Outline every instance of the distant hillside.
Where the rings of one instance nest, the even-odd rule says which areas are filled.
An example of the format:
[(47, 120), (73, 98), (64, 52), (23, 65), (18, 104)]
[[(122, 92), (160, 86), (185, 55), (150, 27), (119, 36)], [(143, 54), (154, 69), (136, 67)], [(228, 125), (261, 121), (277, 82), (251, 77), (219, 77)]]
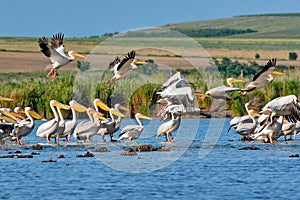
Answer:
[(211, 20), (206, 20), (173, 24), (169, 24), (162, 27), (169, 28), (186, 34), (192, 37), (233, 37), (262, 38), (300, 38), (300, 13), (281, 13), (279, 14), (269, 14), (251, 15), (247, 15), (239, 16), (231, 18), (226, 18)]

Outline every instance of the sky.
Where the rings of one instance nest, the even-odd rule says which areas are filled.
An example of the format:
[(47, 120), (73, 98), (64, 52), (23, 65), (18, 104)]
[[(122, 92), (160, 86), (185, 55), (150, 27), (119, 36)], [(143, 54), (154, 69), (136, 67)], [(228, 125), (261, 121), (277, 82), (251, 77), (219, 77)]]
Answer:
[(55, 33), (59, 32), (63, 32), (66, 37), (86, 37), (98, 35), (99, 36), (105, 33), (116, 32), (125, 32), (133, 29), (155, 27), (168, 24), (209, 19), (228, 18), (239, 15), (270, 13), (279, 13), (300, 12), (299, 0), (124, 0), (107, 0), (103, 1), (99, 0), (86, 0), (82, 1), (72, 0), (53, 0), (49, 1), (41, 0), (2, 0), (0, 6), (0, 17), (1, 21), (0, 36), (23, 36), (30, 37), (51, 36)]

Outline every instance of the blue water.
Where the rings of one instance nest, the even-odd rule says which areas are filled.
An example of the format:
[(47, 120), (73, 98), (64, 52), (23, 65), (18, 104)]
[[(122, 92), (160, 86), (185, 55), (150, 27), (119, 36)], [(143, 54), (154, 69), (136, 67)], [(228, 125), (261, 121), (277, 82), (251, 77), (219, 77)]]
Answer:
[[(23, 140), (26, 144), (22, 147), (14, 145), (5, 145), (1, 147), (0, 155), (3, 156), (20, 149), (23, 155), (33, 152), (41, 153), (31, 158), (0, 158), (1, 173), (0, 184), (0, 199), (121, 199), (152, 199), (156, 198), (173, 199), (261, 199), (275, 198), (280, 199), (299, 199), (300, 172), (298, 167), (300, 163), (300, 158), (290, 158), (290, 154), (299, 154), (300, 143), (296, 141), (285, 142), (280, 140), (274, 144), (266, 144), (258, 142), (243, 142), (239, 140), (240, 136), (233, 132), (227, 133), (229, 119), (214, 119), (223, 130), (215, 145), (206, 136), (213, 136), (214, 127), (208, 128), (212, 121), (208, 119), (183, 119), (181, 127), (175, 135), (175, 143), (166, 144), (163, 138), (153, 137), (159, 124), (159, 120), (153, 120), (146, 126), (141, 138), (132, 142), (102, 143), (100, 138), (93, 138), (95, 142), (88, 144), (74, 140), (69, 144), (63, 141), (56, 145), (46, 145), (44, 138), (35, 138), (33, 133)], [(165, 152), (138, 152), (138, 156), (121, 156), (121, 152), (128, 147), (134, 147), (139, 144), (151, 144), (155, 146), (167, 145), (171, 151)], [(39, 141), (43, 146), (43, 150), (32, 150), (31, 146)], [(96, 157), (76, 158), (88, 151), (92, 152)], [(94, 152), (95, 148), (106, 146), (110, 152)], [(257, 147), (260, 150), (238, 150), (246, 146)], [(212, 150), (203, 157), (198, 153), (205, 151), (204, 147)], [(40, 162), (51, 158), (57, 161), (50, 163)], [(134, 121), (124, 120), (122, 127)], [(66, 157), (62, 159), (57, 157), (62, 154)]]

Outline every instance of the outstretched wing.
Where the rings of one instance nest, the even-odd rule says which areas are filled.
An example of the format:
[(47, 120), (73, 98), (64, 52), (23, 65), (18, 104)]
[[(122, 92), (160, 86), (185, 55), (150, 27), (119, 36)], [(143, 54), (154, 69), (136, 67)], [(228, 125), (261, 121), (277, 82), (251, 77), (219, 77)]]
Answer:
[(51, 42), (51, 47), (57, 51), (59, 53), (63, 55), (64, 55), (65, 49), (63, 41), (64, 37), (64, 34), (62, 33), (58, 33), (54, 35), (53, 36)]
[(44, 53), (45, 56), (50, 57), (51, 55), (51, 54), (48, 44), (48, 39), (45, 37), (41, 37), (43, 38), (39, 38), (38, 41), (40, 49), (41, 52)]
[(253, 82), (254, 81), (264, 74), (265, 72), (269, 70), (270, 67), (275, 67), (276, 65), (276, 59), (271, 59), (273, 60), (269, 60), (267, 64), (264, 66), (262, 70), (261, 70), (256, 74), (255, 75), (253, 78)]
[(297, 97), (294, 95), (290, 95), (286, 96), (280, 97), (274, 99), (265, 105), (263, 109), (264, 110), (270, 109), (270, 110), (280, 116), (284, 116), (286, 117), (288, 121), (293, 122), (300, 121), (300, 105), (299, 105)]
[(135, 56), (135, 52), (134, 50), (130, 52), (125, 56), (123, 57), (120, 63), (117, 68), (118, 74), (124, 74), (131, 69), (130, 63), (134, 60)]
[(115, 56), (115, 59), (111, 62), (109, 63), (108, 67), (112, 73), (113, 72), (114, 72), (117, 66), (115, 66), (121, 62), (121, 61), (118, 55), (116, 58)]

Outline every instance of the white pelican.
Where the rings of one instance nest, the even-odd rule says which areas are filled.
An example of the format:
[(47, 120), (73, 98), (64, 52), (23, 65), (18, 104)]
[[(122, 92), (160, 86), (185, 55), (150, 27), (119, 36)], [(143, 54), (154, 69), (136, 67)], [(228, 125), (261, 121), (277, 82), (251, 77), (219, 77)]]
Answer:
[(228, 133), (231, 127), (236, 126), (236, 133), (237, 133), (243, 137), (242, 139), (243, 141), (248, 140), (250, 140), (250, 135), (253, 134), (257, 124), (257, 120), (254, 118), (260, 116), (258, 112), (257, 114), (257, 107), (256, 107), (252, 105), (249, 102), (245, 104), (246, 112), (247, 110), (248, 115), (238, 118), (234, 118), (230, 123), (232, 124), (230, 128), (228, 129), (227, 133)]
[(39, 38), (38, 42), (41, 49), (41, 51), (45, 56), (50, 57), (50, 59), (52, 63), (51, 65), (46, 67), (46, 68), (50, 68), (50, 70), (46, 77), (49, 77), (52, 73), (52, 81), (54, 81), (58, 69), (63, 66), (75, 60), (75, 56), (76, 57), (86, 58), (84, 56), (77, 53), (73, 51), (68, 51), (68, 55), (69, 56), (65, 55), (65, 49), (63, 41), (64, 37), (64, 34), (60, 33), (53, 35), (50, 47), (48, 44), (48, 39), (44, 37), (40, 38)]
[(78, 124), (75, 128), (74, 133), (73, 131), (73, 136), (75, 139), (84, 140), (88, 142), (91, 142), (91, 137), (97, 133), (100, 128), (101, 123), (100, 123), (98, 119), (102, 120), (103, 121), (109, 121), (105, 118), (101, 116), (103, 116), (103, 114), (91, 108), (86, 109), (90, 119), (90, 121), (88, 122), (84, 121)]
[(122, 140), (127, 139), (129, 141), (139, 138), (139, 137), (142, 132), (144, 128), (144, 127), (141, 122), (140, 119), (144, 119), (151, 120), (151, 118), (140, 113), (136, 113), (135, 116), (135, 118), (139, 125), (128, 125), (123, 128), (119, 136), (118, 140)]
[(113, 71), (114, 75), (113, 78), (112, 78), (106, 82), (108, 86), (109, 85), (110, 85), (114, 83), (114, 82), (122, 77), (126, 76), (129, 72), (136, 69), (138, 65), (142, 65), (147, 64), (149, 63), (147, 62), (138, 61), (135, 57), (135, 51), (133, 50), (130, 52), (125, 56), (121, 59), (118, 57), (115, 58), (108, 66), (108, 67), (112, 73)]
[(46, 138), (48, 143), (51, 143), (50, 138), (52, 134), (56, 133), (56, 131), (59, 125), (59, 117), (55, 107), (58, 107), (64, 109), (69, 109), (69, 106), (61, 103), (55, 100), (51, 100), (50, 103), (50, 107), (54, 115), (54, 118), (51, 120), (40, 125), (37, 130), (36, 135), (37, 137)]
[(7, 116), (2, 113), (4, 112), (0, 112), (0, 120), (2, 120), (2, 122), (0, 124), (0, 143), (1, 145), (5, 143), (3, 142), (6, 140), (11, 140), (12, 138), (11, 133), (14, 128), (14, 124), (17, 123), (16, 118), (14, 119)]
[(255, 89), (259, 89), (264, 87), (273, 81), (274, 77), (273, 78), (273, 74), (278, 75), (286, 75), (280, 72), (276, 71), (275, 72), (276, 60), (277, 59), (271, 59), (273, 60), (269, 60), (267, 64), (263, 67), (263, 69), (258, 72), (258, 73), (254, 75), (253, 80), (248, 84), (246, 86), (242, 91), (247, 92), (253, 91)]
[(287, 141), (286, 136), (289, 135), (290, 135), (289, 141), (290, 140), (292, 139), (292, 135), (294, 136), (294, 140), (296, 140), (296, 123), (292, 122), (287, 122), (289, 121), (285, 120), (284, 119), (282, 127), (281, 134), (282, 135), (284, 136), (284, 140)]
[[(167, 142), (174, 141), (172, 134), (174, 132), (179, 128), (181, 121), (181, 112), (173, 111), (172, 107), (171, 110), (168, 110), (168, 114), (169, 112), (170, 113), (172, 117), (171, 120), (160, 125), (157, 131), (157, 137), (161, 136), (165, 136)], [(167, 114), (166, 112), (162, 112), (166, 115)], [(172, 106), (176, 106), (178, 105), (174, 105)]]
[[(190, 103), (193, 103), (194, 99), (194, 96), (192, 88), (188, 86), (180, 87), (178, 87), (178, 83), (181, 86), (180, 82), (185, 81), (184, 79), (181, 79), (176, 82), (174, 82), (162, 91), (156, 93), (158, 94), (163, 98), (177, 98), (182, 100), (178, 100), (182, 102), (185, 99)], [(181, 98), (185, 98), (183, 99)]]
[(254, 138), (257, 140), (261, 140), (265, 142), (268, 142), (273, 143), (273, 141), (276, 141), (281, 135), (282, 128), (284, 117), (282, 116), (274, 116), (272, 110), (268, 109), (270, 110), (264, 110), (263, 113), (264, 115), (268, 115), (268, 118), (265, 119), (264, 125), (263, 125), (256, 130), (255, 131)]
[(61, 138), (66, 138), (69, 143), (70, 141), (70, 137), (73, 133), (76, 126), (77, 117), (76, 115), (76, 111), (79, 112), (86, 112), (87, 108), (84, 106), (80, 104), (74, 100), (71, 100), (69, 103), (70, 109), (71, 107), (72, 115), (72, 120), (65, 121), (65, 129), (63, 133), (63, 134), (60, 135)]
[(197, 92), (195, 94), (196, 96), (200, 96), (200, 101), (204, 100), (206, 97), (210, 97), (216, 99), (230, 100), (234, 100), (239, 97), (239, 96), (235, 98), (230, 97), (228, 94), (231, 92), (237, 91), (241, 91), (242, 89), (234, 87), (233, 88), (233, 83), (240, 82), (244, 82), (246, 81), (234, 78), (227, 78), (227, 84), (230, 86), (221, 86), (213, 88), (205, 92), (205, 94), (204, 94)]
[(111, 109), (109, 107), (98, 98), (96, 98), (95, 100), (94, 98), (93, 104), (94, 106), (96, 111), (99, 111), (99, 107), (100, 108), (105, 111), (109, 111)]
[[(263, 107), (262, 112), (265, 110), (271, 110), (272, 112), (272, 116), (283, 116), (290, 122), (295, 122), (300, 121), (300, 107), (298, 98), (294, 95), (288, 95), (286, 96), (278, 97), (269, 102)], [(262, 117), (264, 116), (263, 114)]]
[[(103, 141), (106, 142), (105, 135), (109, 135), (112, 143), (114, 141), (113, 134), (117, 131), (119, 130), (122, 118), (126, 117), (119, 111), (121, 110), (128, 111), (128, 109), (121, 105), (117, 103), (118, 104), (115, 104), (114, 108), (110, 108), (109, 112), (110, 114), (111, 121), (109, 122), (103, 123), (102, 122), (101, 127), (97, 133), (98, 135), (102, 136)], [(116, 116), (118, 117), (116, 120), (114, 116)]]
[(34, 118), (39, 120), (44, 118), (41, 116), (30, 107), (25, 107), (24, 111), (26, 116), (29, 120), (30, 121), (24, 120), (16, 124), (15, 123), (15, 127), (12, 132), (13, 136), (16, 137), (17, 141), (18, 144), (21, 145), (23, 144), (21, 139), (24, 137), (28, 136), (32, 131), (34, 128), (35, 123), (33, 122), (35, 121)]
[(297, 97), (294, 95), (290, 95), (286, 96), (280, 97), (274, 99), (266, 104), (263, 108), (262, 111), (262, 115), (259, 117), (258, 122), (263, 125), (256, 131), (255, 138), (259, 138), (260, 136), (264, 136), (268, 138), (268, 141), (272, 143), (274, 139), (275, 140), (281, 136), (281, 134), (284, 118), (288, 120), (289, 122), (293, 122), (295, 123), (300, 120), (300, 105), (299, 105)]
[[(64, 132), (65, 130), (65, 120), (61, 112), (61, 108), (58, 106), (56, 106), (57, 112), (59, 116), (59, 121), (57, 129), (56, 129), (55, 133), (51, 134), (50, 137), (55, 139), (55, 143), (59, 141), (59, 139)], [(70, 109), (70, 106), (66, 105), (64, 106), (67, 106), (63, 109), (68, 110)]]
[(0, 96), (0, 101), (13, 101), (13, 99), (6, 97)]

